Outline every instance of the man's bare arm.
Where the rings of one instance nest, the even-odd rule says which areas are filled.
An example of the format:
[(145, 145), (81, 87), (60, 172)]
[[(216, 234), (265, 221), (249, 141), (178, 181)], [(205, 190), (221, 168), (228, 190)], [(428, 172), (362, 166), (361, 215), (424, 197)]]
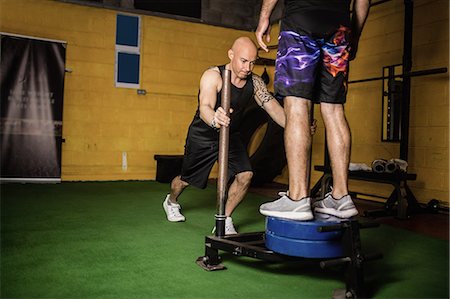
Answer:
[(279, 103), (272, 95), (267, 89), (266, 85), (261, 78), (257, 75), (253, 74), (252, 77), (254, 89), (254, 93), (255, 99), (258, 104), (262, 108), (266, 110), (266, 111), (273, 120), (282, 127), (285, 127), (286, 118), (283, 107)]
[[(254, 90), (254, 96), (256, 101), (261, 108), (265, 109), (271, 118), (279, 125), (285, 129), (286, 118), (285, 114), (284, 109), (276, 99), (272, 95), (267, 89), (266, 85), (262, 79), (262, 78), (255, 74), (252, 75)], [(317, 121), (318, 120), (314, 119), (311, 125), (310, 130), (310, 134), (313, 135), (315, 134), (317, 127)]]
[(275, 6), (278, 1), (279, 0), (263, 0), (257, 29), (255, 33), (256, 38), (258, 43), (261, 48), (268, 52), (268, 49), (266, 45), (263, 40), (264, 35), (265, 36), (266, 42), (269, 43), (270, 41), (270, 17)]
[(222, 86), (222, 80), (219, 72), (217, 68), (210, 68), (204, 72), (200, 81), (200, 88), (199, 103), (200, 117), (204, 122), (212, 127), (219, 128), (223, 125), (228, 126), (230, 122), (230, 118), (226, 114), (224, 110), (220, 106), (216, 111), (214, 110), (217, 100), (217, 93), (221, 90)]
[(352, 36), (351, 47), (350, 60), (353, 60), (356, 56), (359, 40), (360, 37), (369, 12), (371, 0), (354, 0), (353, 6), (352, 21)]

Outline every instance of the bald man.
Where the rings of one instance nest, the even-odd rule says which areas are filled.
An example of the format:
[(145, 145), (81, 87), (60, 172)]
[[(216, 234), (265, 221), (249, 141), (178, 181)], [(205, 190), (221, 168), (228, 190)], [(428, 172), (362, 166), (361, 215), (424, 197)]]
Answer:
[[(239, 133), (239, 128), (242, 122), (244, 111), (254, 97), (259, 106), (266, 111), (275, 122), (284, 128), (285, 124), (285, 115), (282, 107), (268, 91), (266, 86), (261, 78), (252, 72), (257, 56), (257, 48), (251, 39), (247, 37), (239, 37), (228, 51), (229, 64), (211, 67), (203, 73), (200, 82), (200, 88), (198, 98), (198, 108), (190, 125), (186, 139), (185, 150), (181, 175), (175, 177), (171, 183), (171, 192), (166, 197), (163, 203), (163, 207), (167, 215), (167, 219), (172, 222), (186, 221), (180, 211), (181, 207), (178, 202), (178, 197), (187, 186), (192, 185), (202, 189), (206, 187), (209, 175), (214, 164), (218, 158), (219, 130), (221, 126), (229, 126), (229, 162), (228, 175), (233, 181), (229, 188), (228, 197), (225, 208), (226, 219), (225, 235), (236, 234), (231, 216), (233, 212), (245, 196), (253, 174), (247, 151), (242, 142)], [(222, 72), (225, 68), (231, 70), (231, 120), (221, 107)]]

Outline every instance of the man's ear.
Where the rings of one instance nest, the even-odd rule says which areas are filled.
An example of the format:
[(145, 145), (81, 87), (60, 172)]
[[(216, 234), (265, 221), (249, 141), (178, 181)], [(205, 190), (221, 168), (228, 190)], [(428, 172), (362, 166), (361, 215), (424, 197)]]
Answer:
[(234, 55), (234, 53), (232, 49), (229, 49), (228, 52), (228, 57), (230, 60), (231, 61), (233, 59)]

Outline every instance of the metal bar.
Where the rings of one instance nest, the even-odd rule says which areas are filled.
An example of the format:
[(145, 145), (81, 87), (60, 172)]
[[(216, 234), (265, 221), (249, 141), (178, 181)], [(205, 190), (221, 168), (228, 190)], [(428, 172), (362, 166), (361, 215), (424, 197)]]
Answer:
[(351, 258), (349, 257), (345, 257), (341, 258), (324, 261), (321, 261), (319, 265), (323, 269), (328, 268), (326, 267), (331, 267), (340, 265), (347, 264), (351, 262)]
[(343, 241), (345, 249), (344, 252), (351, 258), (351, 262), (347, 264), (345, 273), (346, 281), (346, 287), (347, 293), (354, 295), (347, 297), (360, 298), (367, 298), (365, 292), (363, 266), (362, 253), (359, 225), (358, 221), (350, 221), (348, 228), (344, 231)]
[[(350, 192), (355, 194), (355, 197), (358, 197), (358, 195), (368, 196), (382, 199), (386, 200), (389, 198), (385, 196), (376, 195), (362, 192), (356, 191), (352, 191)], [(357, 199), (362, 200), (369, 200), (371, 199), (359, 198)]]
[(394, 120), (393, 122), (394, 116), (394, 112), (393, 110), (395, 105), (393, 105), (391, 101), (395, 101), (393, 96), (389, 91), (391, 91), (395, 82), (394, 78), (392, 77), (396, 74), (395, 73), (394, 67), (389, 67), (389, 75), (390, 79), (388, 80), (388, 93), (387, 98), (388, 96), (387, 104), (387, 108), (389, 112), (387, 114), (387, 134), (389, 139), (392, 140), (394, 139), (393, 135), (395, 131), (394, 126)]
[[(216, 223), (216, 236), (221, 237), (225, 236), (225, 205), (227, 198), (228, 169), (228, 160), (229, 138), (229, 127), (221, 126), (219, 140), (219, 158), (218, 165), (219, 163), (217, 192), (217, 205), (218, 203), (217, 214), (215, 215)], [(231, 70), (224, 69), (222, 73), (222, 79), (223, 81), (221, 95), (221, 106), (229, 117), (231, 93)]]
[(374, 81), (386, 79), (397, 78), (408, 78), (436, 74), (447, 73), (448, 69), (445, 67), (441, 67), (443, 68), (437, 68), (424, 70), (409, 72), (402, 74), (395, 75), (391, 77), (387, 76), (374, 77), (365, 79), (355, 80), (349, 81), (348, 84), (360, 83)]
[(208, 243), (210, 243), (212, 248), (230, 253), (236, 256), (245, 256), (272, 262), (295, 261), (301, 261), (306, 258), (299, 257), (289, 256), (276, 253), (268, 249), (264, 245), (263, 247), (252, 245), (247, 244), (244, 240), (235, 241), (227, 238), (214, 237), (206, 237)]
[[(265, 233), (264, 231), (260, 231), (258, 232), (242, 233), (235, 235), (228, 235), (222, 238), (224, 239), (239, 242), (246, 242), (244, 243), (251, 241), (251, 242), (260, 240), (264, 240)], [(216, 237), (210, 236), (210, 238), (214, 239)]]
[[(408, 161), (409, 130), (410, 99), (411, 80), (409, 76), (403, 78), (402, 99), (401, 114), (402, 112), (400, 127), (401, 125), (400, 147), (400, 159)], [(405, 7), (404, 20), (404, 34), (403, 57), (403, 72), (407, 74), (411, 72), (412, 64), (412, 49), (413, 27), (413, 11), (414, 5), (413, 0), (404, 0)]]

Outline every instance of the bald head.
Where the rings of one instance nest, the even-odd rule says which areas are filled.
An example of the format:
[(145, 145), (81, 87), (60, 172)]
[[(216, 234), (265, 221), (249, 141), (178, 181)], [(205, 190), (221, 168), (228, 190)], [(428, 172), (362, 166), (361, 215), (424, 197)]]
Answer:
[(257, 51), (257, 48), (254, 42), (248, 37), (238, 37), (234, 42), (231, 48), (235, 52), (240, 50), (244, 48), (245, 49)]
[(251, 72), (254, 66), (255, 62), (257, 58), (257, 48), (254, 42), (248, 37), (238, 37), (234, 42), (231, 48), (228, 52), (228, 55), (230, 59), (231, 68), (235, 75), (241, 79), (245, 79)]

